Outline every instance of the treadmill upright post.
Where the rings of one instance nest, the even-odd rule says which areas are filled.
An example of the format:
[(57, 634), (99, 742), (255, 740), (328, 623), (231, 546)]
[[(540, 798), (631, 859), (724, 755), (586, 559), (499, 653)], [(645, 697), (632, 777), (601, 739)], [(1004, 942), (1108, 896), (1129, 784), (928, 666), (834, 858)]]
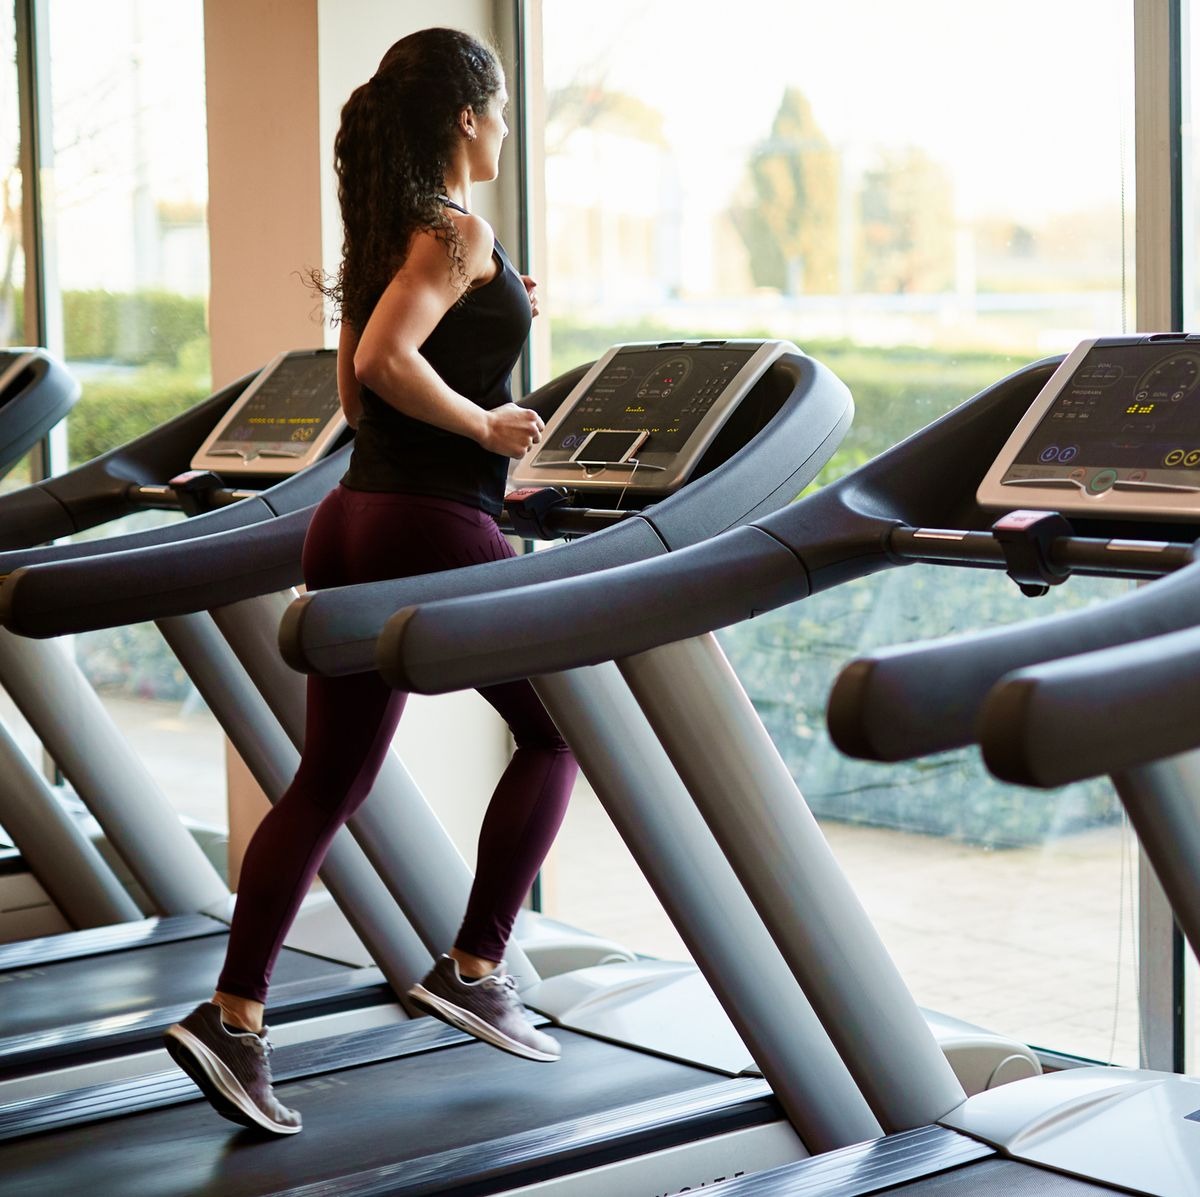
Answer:
[(8, 835), (20, 851), (31, 872), (73, 928), (82, 929), (142, 919), (140, 911), (93, 844), (63, 807), (4, 727), (0, 726), (0, 774), (3, 778), (3, 801), (0, 818)]
[(1112, 780), (1146, 855), (1150, 861), (1178, 922), (1193, 952), (1200, 951), (1200, 854), (1200, 751), (1192, 751), (1179, 756), (1143, 765), (1113, 775)]
[(227, 887), (115, 726), (95, 693), (59, 643), (24, 639), (0, 628), (0, 679), (34, 730), (94, 816), (159, 915), (224, 911), (229, 896)]
[(820, 1017), (883, 1128), (888, 1134), (933, 1123), (966, 1100), (965, 1094), (863, 908), (833, 856), (809, 808), (712, 633), (622, 659), (618, 665), (800, 985)]
[(808, 1150), (815, 1154), (880, 1136), (881, 1128), (778, 951), (614, 665), (610, 663), (531, 679), (633, 857), (647, 878)]

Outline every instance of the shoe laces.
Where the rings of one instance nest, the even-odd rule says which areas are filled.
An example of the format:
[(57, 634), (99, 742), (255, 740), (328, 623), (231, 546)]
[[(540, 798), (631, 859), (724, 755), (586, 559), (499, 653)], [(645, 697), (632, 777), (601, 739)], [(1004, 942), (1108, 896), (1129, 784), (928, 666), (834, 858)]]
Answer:
[(517, 980), (511, 973), (505, 972), (498, 975), (495, 973), (490, 974), (484, 978), (484, 983), (488, 985), (507, 990), (511, 993), (514, 998), (517, 996)]

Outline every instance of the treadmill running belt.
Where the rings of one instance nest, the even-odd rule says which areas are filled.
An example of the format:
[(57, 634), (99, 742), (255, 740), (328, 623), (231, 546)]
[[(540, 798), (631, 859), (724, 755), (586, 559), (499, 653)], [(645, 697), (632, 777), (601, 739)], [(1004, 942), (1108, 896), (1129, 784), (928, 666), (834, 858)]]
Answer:
[[(210, 997), (225, 955), (227, 936), (223, 934), (27, 968), (9, 975), (0, 1007), (0, 1040), (103, 1019), (119, 1019), (142, 1010), (198, 1002)], [(347, 966), (286, 949), (280, 956), (273, 980), (277, 985), (346, 971)]]
[[(272, 1140), (224, 1121), (200, 1101), (0, 1145), (0, 1169), (5, 1197), (43, 1197), (50, 1193), (94, 1192), (132, 1197), (176, 1197), (180, 1194), (238, 1197), (314, 1185), (329, 1193), (342, 1192), (339, 1176), (359, 1176), (400, 1163), (388, 1191), (438, 1193), (459, 1164), (495, 1168), (501, 1161), (489, 1147), (495, 1139), (566, 1123), (575, 1129), (616, 1107), (722, 1083), (720, 1075), (558, 1030), (564, 1058), (554, 1065), (526, 1061), (481, 1044), (462, 1045), (397, 1062), (374, 1064), (278, 1085), (280, 1100), (301, 1110), (305, 1123), (302, 1135)], [(778, 1115), (771, 1101), (756, 1102), (754, 1121), (769, 1121)], [(437, 1169), (431, 1175), (418, 1161), (436, 1158)], [(745, 1088), (745, 1079), (728, 1082), (734, 1088)]]

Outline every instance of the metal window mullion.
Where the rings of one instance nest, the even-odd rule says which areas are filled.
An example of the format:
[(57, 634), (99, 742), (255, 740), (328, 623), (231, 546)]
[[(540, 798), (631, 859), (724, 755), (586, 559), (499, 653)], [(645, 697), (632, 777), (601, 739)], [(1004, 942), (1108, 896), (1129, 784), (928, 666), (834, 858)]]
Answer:
[[(65, 352), (53, 203), (53, 169), (54, 157), (50, 93), (49, 0), (14, 0), (20, 132), (20, 165), (22, 181), (22, 231), (25, 268), (24, 301), (24, 333), (27, 343), (42, 346), (61, 358)], [(31, 473), (34, 480), (49, 476), (59, 463), (56, 458), (65, 452), (65, 439), (46, 437), (32, 452)]]
[[(1134, 94), (1136, 198), (1136, 327), (1141, 331), (1180, 331), (1184, 328), (1183, 165), (1183, 0), (1134, 0)], [(1180, 1069), (1184, 1048), (1182, 939), (1144, 852), (1139, 854), (1139, 1016), (1143, 1061), (1162, 1069)]]
[(1181, 330), (1183, 326), (1182, 257), (1182, 82), (1180, 33), (1182, 21), (1180, 0), (1134, 0), (1134, 65), (1136, 228), (1136, 328), (1147, 332)]

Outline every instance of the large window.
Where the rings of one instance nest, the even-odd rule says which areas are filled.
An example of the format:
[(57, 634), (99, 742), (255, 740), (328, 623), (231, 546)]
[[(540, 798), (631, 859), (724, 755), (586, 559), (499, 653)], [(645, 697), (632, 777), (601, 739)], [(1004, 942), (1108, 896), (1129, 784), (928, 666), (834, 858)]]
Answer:
[[(207, 172), (202, 0), (177, 0), (167, 5), (141, 0), (50, 0), (47, 21), (37, 32), (49, 69), (50, 123), (53, 154), (41, 193), (56, 260), (55, 285), (47, 301), (60, 307), (65, 359), (84, 390), (68, 421), (68, 463), (73, 467), (140, 435), (208, 395), (211, 384), (206, 305), (208, 293)], [(222, 825), (226, 817), (221, 733), (152, 624), (83, 634), (73, 641), (79, 663), (161, 786), (182, 811)], [(123, 532), (173, 516), (149, 513), (95, 531), (95, 536)]]
[[(617, 1), (601, 7), (544, 0), (546, 237), (545, 294), (554, 374), (620, 340), (692, 336), (768, 336), (792, 340), (836, 371), (855, 394), (856, 423), (824, 477), (852, 468), (1022, 364), (1069, 349), (1084, 336), (1133, 330), (1132, 6), (1125, 0), (1076, 0), (983, 7), (941, 0), (829, 3), (753, 0), (731, 16), (728, 4)], [(890, 572), (729, 631), (724, 646), (920, 1002), (1047, 1048), (1129, 1064), (1137, 1061), (1132, 845), (1109, 786), (1098, 783), (1049, 795), (1020, 794), (992, 782), (971, 752), (897, 769), (851, 763), (834, 751), (824, 735), (824, 700), (842, 664), (871, 647), (1023, 618), (1112, 594), (1117, 584), (1072, 584), (1033, 604), (1003, 578), (927, 568)], [(577, 802), (546, 885), (549, 909), (656, 954), (681, 948), (594, 802)]]

